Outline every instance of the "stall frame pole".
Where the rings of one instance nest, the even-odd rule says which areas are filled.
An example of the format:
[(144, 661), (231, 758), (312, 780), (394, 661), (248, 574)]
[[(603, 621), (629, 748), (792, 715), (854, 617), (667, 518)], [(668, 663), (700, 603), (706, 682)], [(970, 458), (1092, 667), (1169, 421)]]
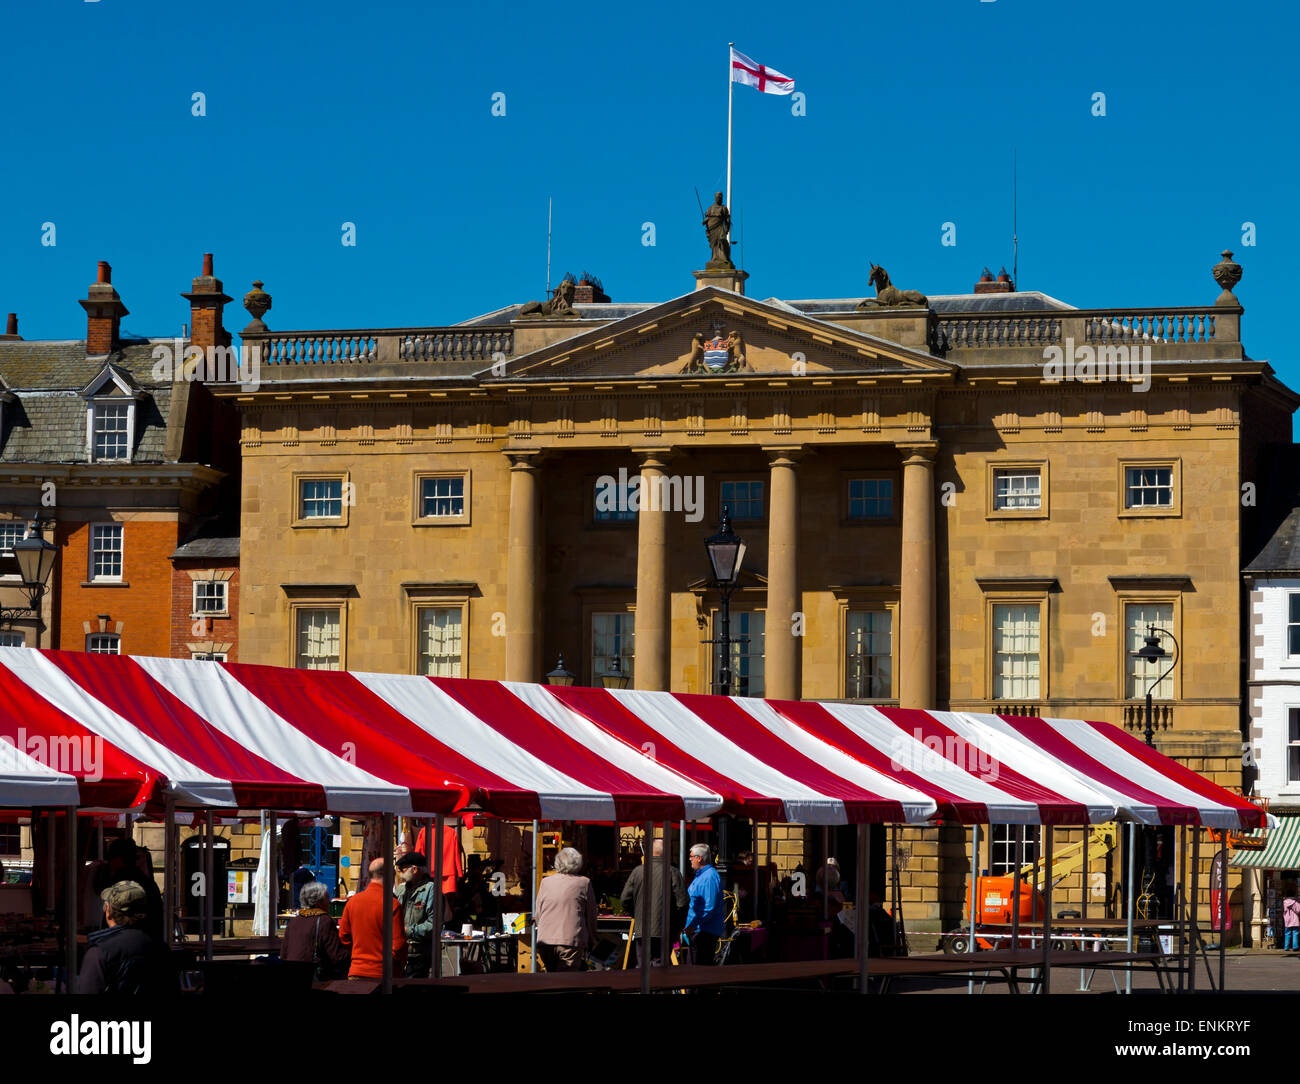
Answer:
[(688, 850), (686, 844), (686, 821), (682, 819), (679, 823), (679, 872), (683, 879), (685, 879), (688, 861)]
[(1192, 958), (1188, 974), (1188, 993), (1196, 993), (1196, 958), (1201, 949), (1201, 941), (1198, 923), (1199, 905), (1200, 839), (1200, 829), (1199, 825), (1192, 828), (1192, 888), (1190, 900), (1190, 923), (1191, 931), (1190, 946)]
[(434, 913), (434, 943), (432, 949), (432, 977), (439, 980), (442, 976), (442, 963), (444, 920), (445, 911), (443, 885), (444, 869), (444, 817), (440, 814), (426, 823), (426, 836), (427, 846), (431, 852), (430, 856), (435, 884), (433, 901)]
[(65, 860), (65, 918), (65, 992), (72, 993), (76, 990), (77, 966), (78, 958), (77, 921), (79, 894), (77, 889), (78, 873), (77, 824), (77, 806), (67, 806), (64, 813), (67, 825), (67, 854)]
[(394, 964), (394, 940), (392, 906), (395, 896), (395, 863), (393, 857), (395, 834), (395, 814), (386, 811), (382, 816), (382, 833), (384, 848), (380, 855), (383, 861), (383, 904), (381, 908), (381, 920), (383, 961), (382, 966), (382, 993), (391, 994), (393, 990)]
[(864, 995), (869, 994), (869, 920), (870, 908), (869, 897), (870, 825), (860, 823), (857, 827), (857, 893), (856, 936), (859, 971), (858, 978), (858, 993)]
[[(977, 881), (978, 865), (979, 825), (974, 823), (971, 827), (970, 860), (970, 878), (968, 898), (968, 935), (967, 954), (974, 954), (976, 947)], [(973, 976), (968, 979), (968, 994), (974, 994), (974, 981)]]
[(1044, 890), (1045, 910), (1043, 922), (1043, 971), (1042, 994), (1050, 994), (1051, 936), (1054, 826), (1043, 824), (1042, 829), (1044, 841), (1044, 869), (1045, 875)]
[(165, 795), (164, 824), (164, 926), (163, 937), (165, 945), (170, 946), (174, 943), (176, 900), (176, 881), (174, 873), (174, 860), (177, 849), (177, 834), (175, 820), (174, 795), (170, 791)]
[(640, 991), (644, 996), (650, 993), (650, 961), (651, 939), (650, 904), (651, 874), (654, 830), (653, 822), (647, 821), (642, 824), (644, 834), (643, 849), (643, 885), (641, 896), (643, 903), (641, 909), (642, 919), (639, 934), (640, 939), (639, 952)]
[(53, 807), (45, 812), (46, 844), (45, 908), (47, 914), (53, 916), (56, 911), (56, 897), (55, 892), (57, 853), (55, 835), (57, 826), (56, 811)]
[(1025, 837), (1025, 830), (1024, 825), (1017, 826), (1014, 859), (1011, 927), (1011, 946), (1013, 951), (1018, 950), (1020, 906), (1020, 894), (1022, 882), (1021, 870)]
[(204, 813), (205, 843), (203, 858), (203, 912), (205, 961), (211, 962), (213, 958), (214, 912), (214, 890), (213, 881), (215, 874), (213, 855), (214, 843), (214, 813), (209, 809)]
[[(663, 852), (661, 858), (661, 912), (660, 935), (661, 942), (660, 959), (660, 966), (667, 967), (671, 962), (671, 822), (662, 822)], [(648, 893), (650, 887), (647, 883), (644, 890)]]
[(536, 912), (538, 889), (540, 881), (540, 868), (539, 821), (535, 819), (532, 822), (532, 867), (530, 873), (532, 884), (532, 899), (530, 919), (530, 973), (537, 973), (537, 917)]
[[(1135, 895), (1134, 888), (1136, 836), (1136, 822), (1130, 821), (1128, 825), (1126, 892), (1126, 952), (1132, 954), (1134, 950), (1134, 927)], [(1125, 969), (1125, 994), (1132, 994), (1132, 964)]]

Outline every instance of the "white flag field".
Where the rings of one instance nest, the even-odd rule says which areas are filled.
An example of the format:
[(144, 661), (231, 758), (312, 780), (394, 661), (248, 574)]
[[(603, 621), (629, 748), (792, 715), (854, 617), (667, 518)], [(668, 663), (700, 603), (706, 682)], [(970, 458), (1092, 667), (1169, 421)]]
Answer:
[(731, 53), (731, 79), (733, 83), (738, 83), (756, 88), (762, 93), (781, 95), (788, 95), (793, 92), (795, 84), (793, 79), (767, 66), (756, 62), (732, 48)]

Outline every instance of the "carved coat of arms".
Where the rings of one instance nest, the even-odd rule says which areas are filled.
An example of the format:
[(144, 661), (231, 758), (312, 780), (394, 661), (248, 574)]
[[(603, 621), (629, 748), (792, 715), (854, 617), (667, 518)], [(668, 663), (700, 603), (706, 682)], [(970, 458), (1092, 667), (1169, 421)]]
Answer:
[(747, 367), (744, 352), (744, 344), (739, 332), (735, 330), (725, 335), (721, 324), (715, 322), (712, 326), (710, 338), (700, 331), (694, 334), (687, 361), (680, 372), (684, 374), (698, 374), (711, 375), (745, 371)]

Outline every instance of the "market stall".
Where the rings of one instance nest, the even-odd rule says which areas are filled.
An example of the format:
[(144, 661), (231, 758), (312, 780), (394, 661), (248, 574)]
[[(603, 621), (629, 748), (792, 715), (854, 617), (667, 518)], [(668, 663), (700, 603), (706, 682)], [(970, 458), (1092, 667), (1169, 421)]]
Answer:
[[(509, 682), (294, 670), (239, 664), (0, 648), (0, 717), (22, 720), (29, 734), (89, 736), (138, 784), (131, 804), (145, 803), (167, 826), (166, 913), (174, 911), (177, 870), (175, 811), (202, 810), (210, 845), (213, 810), (299, 811), (383, 815), (385, 839), (392, 841), (394, 816), (416, 817), (439, 838), (444, 816), (467, 808), (532, 823), (534, 846), (545, 821), (640, 823), (646, 835), (680, 833), (682, 824), (726, 812), (758, 822), (857, 826), (855, 939), (860, 989), (866, 990), (869, 824), (926, 824), (934, 819), (1043, 825), (1049, 863), (1054, 827), (1122, 819), (1131, 823), (1256, 827), (1262, 812), (1108, 724), (659, 692), (552, 687)], [(30, 807), (43, 786), (70, 810), (87, 805), (83, 775), (68, 779), (23, 780), (0, 775), (0, 805)], [(649, 929), (642, 932), (642, 990), (649, 990)], [(1043, 977), (1050, 975), (1050, 916), (1043, 935)], [(433, 877), (441, 890), (443, 853), (437, 848)], [(212, 925), (209, 907), (205, 953), (211, 957)]]

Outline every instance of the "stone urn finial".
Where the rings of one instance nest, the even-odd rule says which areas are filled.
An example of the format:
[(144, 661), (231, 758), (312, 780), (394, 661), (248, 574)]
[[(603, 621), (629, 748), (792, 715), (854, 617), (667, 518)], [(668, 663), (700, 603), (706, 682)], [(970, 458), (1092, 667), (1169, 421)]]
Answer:
[(262, 321), (263, 315), (272, 308), (272, 296), (262, 289), (263, 281), (255, 280), (253, 284), (253, 289), (244, 295), (243, 305), (254, 319), (245, 331), (262, 331), (269, 330)]
[(1212, 274), (1217, 284), (1224, 290), (1216, 300), (1215, 305), (1240, 305), (1232, 290), (1242, 277), (1243, 273), (1241, 266), (1232, 260), (1233, 252), (1225, 249), (1221, 254), (1222, 260), (1212, 268)]

